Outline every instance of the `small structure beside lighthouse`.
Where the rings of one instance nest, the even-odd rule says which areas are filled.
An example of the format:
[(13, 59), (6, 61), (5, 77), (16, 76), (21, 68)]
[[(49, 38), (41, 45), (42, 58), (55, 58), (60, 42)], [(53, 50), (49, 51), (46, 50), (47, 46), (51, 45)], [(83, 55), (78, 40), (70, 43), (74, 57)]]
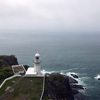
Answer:
[(40, 65), (41, 61), (40, 58), (40, 54), (37, 52), (35, 55), (34, 62), (33, 60), (34, 66), (35, 67), (29, 67), (27, 71), (26, 72), (25, 76), (28, 77), (35, 77), (35, 76), (39, 77), (43, 77), (44, 75), (41, 71)]

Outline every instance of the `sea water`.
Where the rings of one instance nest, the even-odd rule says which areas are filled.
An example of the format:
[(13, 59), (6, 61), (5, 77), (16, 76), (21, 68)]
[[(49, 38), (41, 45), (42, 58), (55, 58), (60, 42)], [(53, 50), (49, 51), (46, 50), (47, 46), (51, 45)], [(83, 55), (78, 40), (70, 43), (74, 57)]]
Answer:
[(19, 64), (29, 65), (31, 67), (33, 66), (33, 62), (35, 53), (38, 52), (40, 53), (41, 57), (41, 68), (44, 72), (53, 73), (53, 72), (60, 73), (66, 75), (67, 75), (70, 73), (76, 73), (79, 77), (78, 82), (79, 80), (79, 84), (83, 84), (86, 89), (86, 90), (82, 92), (90, 98), (90, 100), (100, 100), (100, 81), (96, 79), (100, 73), (100, 36), (99, 34), (91, 33), (80, 33), (82, 32), (77, 33), (71, 32), (73, 33), (67, 32), (40, 32), (26, 31), (22, 31), (16, 32), (18, 31), (14, 32), (1, 32), (0, 35), (0, 55), (10, 55), (12, 54), (16, 56), (18, 60)]

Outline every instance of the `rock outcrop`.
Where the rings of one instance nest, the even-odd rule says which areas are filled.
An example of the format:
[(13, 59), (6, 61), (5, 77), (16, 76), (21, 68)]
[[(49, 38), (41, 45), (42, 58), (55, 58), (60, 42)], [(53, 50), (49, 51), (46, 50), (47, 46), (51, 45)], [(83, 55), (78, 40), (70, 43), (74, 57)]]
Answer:
[(0, 69), (2, 69), (2, 68), (14, 65), (18, 65), (18, 63), (17, 58), (13, 55), (7, 56), (9, 55), (1, 55), (0, 58)]
[(78, 75), (74, 74), (69, 74), (75, 78), (78, 78)]
[(47, 99), (54, 100), (86, 100), (86, 98), (83, 94), (79, 92), (80, 89), (84, 89), (85, 88), (81, 85), (76, 84), (79, 83), (74, 79), (68, 76), (63, 75), (59, 74), (52, 73), (54, 74), (47, 74), (45, 80), (45, 92), (44, 90), (43, 100), (49, 100)]

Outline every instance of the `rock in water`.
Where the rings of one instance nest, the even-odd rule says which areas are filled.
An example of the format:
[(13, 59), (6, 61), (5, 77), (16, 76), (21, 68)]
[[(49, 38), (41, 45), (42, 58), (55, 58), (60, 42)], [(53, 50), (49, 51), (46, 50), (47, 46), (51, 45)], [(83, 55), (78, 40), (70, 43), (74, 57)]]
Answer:
[(78, 78), (78, 75), (74, 74), (69, 74), (75, 78)]
[(100, 78), (97, 79), (100, 80)]
[(71, 85), (72, 88), (83, 89), (85, 88), (81, 85)]

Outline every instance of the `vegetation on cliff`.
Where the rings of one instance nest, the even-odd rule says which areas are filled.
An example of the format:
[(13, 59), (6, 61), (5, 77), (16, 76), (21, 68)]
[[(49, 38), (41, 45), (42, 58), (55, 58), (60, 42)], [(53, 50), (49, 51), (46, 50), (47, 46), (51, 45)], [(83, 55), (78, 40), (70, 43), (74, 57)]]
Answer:
[(4, 79), (13, 75), (13, 73), (10, 67), (3, 67), (5, 68), (0, 69), (0, 80)]
[(9, 77), (13, 75), (13, 72), (11, 66), (14, 65), (18, 64), (17, 59), (14, 55), (9, 55), (11, 56), (5, 55), (1, 55), (0, 58), (0, 83), (1, 83), (3, 79), (4, 81), (4, 79)]
[(43, 100), (49, 100), (47, 99), (56, 100), (74, 100), (74, 98), (71, 87), (70, 88), (68, 77), (66, 80), (62, 75), (58, 74), (52, 74), (50, 75), (48, 76), (50, 77), (46, 77), (45, 91)]
[[(33, 77), (35, 78), (24, 78), (19, 82), (17, 84), (17, 81), (21, 78), (14, 78), (5, 82), (5, 83), (0, 90), (0, 97), (1, 97), (0, 100), (39, 100), (41, 96), (43, 83), (43, 78), (37, 78)], [(4, 79), (13, 75), (12, 67), (10, 66), (14, 65), (18, 65), (17, 58), (13, 55), (8, 56), (4, 55), (0, 56), (0, 83), (2, 83)], [(5, 93), (9, 87), (12, 87), (13, 87), (12, 90), (10, 91), (6, 94)], [(26, 69), (30, 66), (24, 65), (25, 69), (28, 70)], [(14, 87), (13, 86), (15, 83), (16, 85)], [(3, 95), (5, 96), (2, 97), (2, 95)]]
[(74, 99), (79, 100), (86, 100), (85, 96), (81, 93), (79, 91), (80, 89), (84, 90), (83, 86), (82, 85), (78, 85), (78, 82), (74, 79), (68, 76), (63, 75), (55, 73), (51, 74), (47, 74), (45, 80), (45, 88), (43, 98), (43, 100), (76, 100)]

